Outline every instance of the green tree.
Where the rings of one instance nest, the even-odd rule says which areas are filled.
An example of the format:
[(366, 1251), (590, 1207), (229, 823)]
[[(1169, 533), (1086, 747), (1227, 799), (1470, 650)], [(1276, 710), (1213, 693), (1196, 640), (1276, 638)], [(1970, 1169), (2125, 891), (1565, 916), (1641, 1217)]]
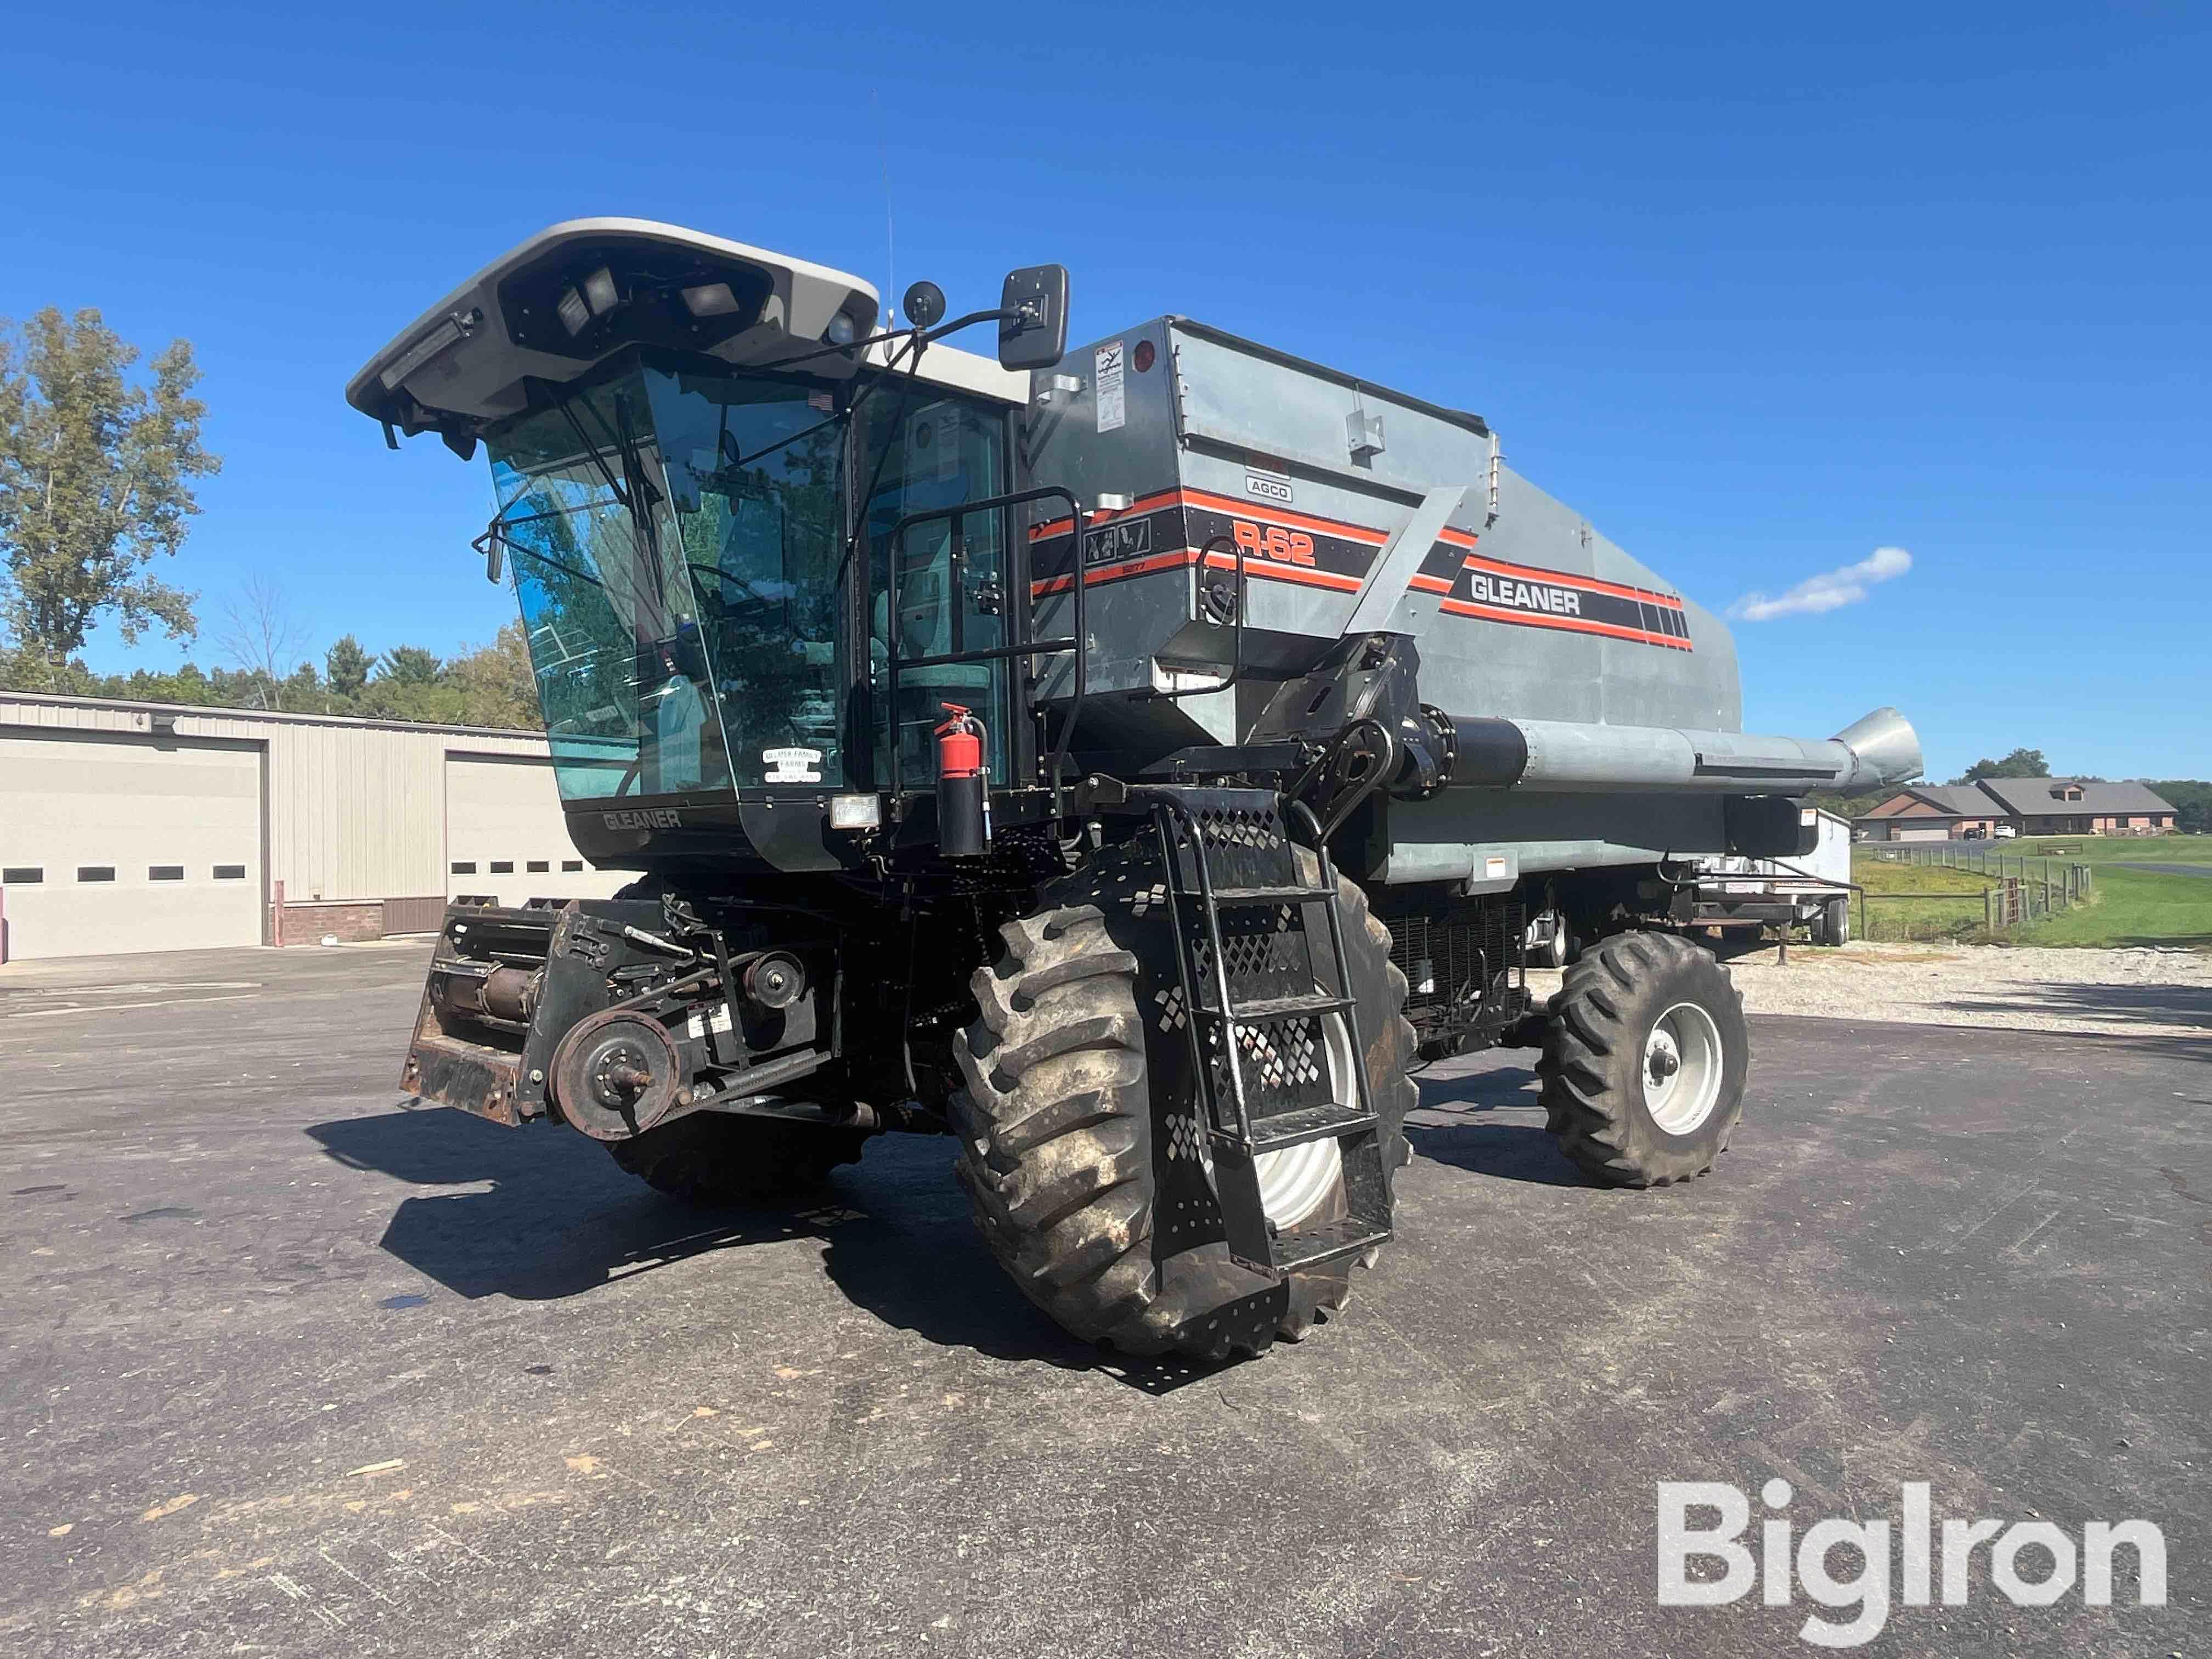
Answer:
[(106, 325), (98, 310), (82, 309), (70, 319), (48, 307), (15, 330), (0, 321), (0, 555), (8, 579), (0, 591), (0, 619), (28, 659), (57, 682), (95, 620), (112, 612), (126, 642), (158, 623), (174, 639), (194, 635), (193, 595), (162, 582), (148, 569), (157, 555), (175, 555), (198, 507), (191, 481), (219, 471), (220, 460), (199, 441), (204, 404), (191, 394), (200, 377), (189, 343), (177, 339), (151, 362), (149, 381), (134, 382), (129, 374), (141, 353)]
[(1977, 762), (1954, 783), (1967, 784), (1990, 778), (2005, 779), (2049, 777), (2052, 775), (2042, 750), (2017, 748), (2000, 760), (1982, 759)]
[(513, 729), (538, 729), (541, 725), (535, 681), (522, 625), (516, 621), (501, 627), (492, 644), (454, 659), (446, 666), (445, 682), (462, 693), (462, 720), (468, 724)]
[(440, 658), (424, 647), (399, 646), (386, 653), (380, 659), (377, 678), (380, 682), (398, 685), (428, 686), (437, 684), (444, 666)]
[(2148, 787), (2176, 808), (2176, 827), (2185, 833), (2200, 834), (2212, 833), (2212, 782), (2193, 780), (2167, 780), (2149, 781)]
[(358, 696), (366, 687), (375, 659), (363, 648), (356, 636), (349, 632), (330, 647), (325, 656), (325, 676), (329, 690), (337, 697), (350, 699)]

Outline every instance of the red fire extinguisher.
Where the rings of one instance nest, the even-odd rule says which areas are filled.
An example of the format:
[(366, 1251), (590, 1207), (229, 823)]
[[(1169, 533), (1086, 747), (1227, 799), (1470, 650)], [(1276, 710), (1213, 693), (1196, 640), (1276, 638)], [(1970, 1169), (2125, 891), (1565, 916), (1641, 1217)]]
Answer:
[(979, 857), (989, 853), (991, 838), (988, 774), (984, 761), (985, 726), (967, 708), (948, 702), (941, 704), (950, 717), (935, 730), (938, 765), (936, 787), (940, 850), (948, 857)]

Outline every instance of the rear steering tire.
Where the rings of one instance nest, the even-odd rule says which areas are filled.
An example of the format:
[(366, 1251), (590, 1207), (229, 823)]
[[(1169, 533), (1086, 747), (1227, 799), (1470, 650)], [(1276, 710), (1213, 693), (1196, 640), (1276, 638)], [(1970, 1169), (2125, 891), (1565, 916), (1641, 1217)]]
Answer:
[(1588, 948), (1568, 972), (1549, 1012), (1545, 1052), (1538, 1067), (1549, 1128), (1564, 1154), (1600, 1183), (1627, 1187), (1662, 1186), (1705, 1173), (1727, 1145), (1741, 1115), (1750, 1048), (1741, 1001), (1727, 969), (1706, 951), (1675, 935), (1632, 931)]

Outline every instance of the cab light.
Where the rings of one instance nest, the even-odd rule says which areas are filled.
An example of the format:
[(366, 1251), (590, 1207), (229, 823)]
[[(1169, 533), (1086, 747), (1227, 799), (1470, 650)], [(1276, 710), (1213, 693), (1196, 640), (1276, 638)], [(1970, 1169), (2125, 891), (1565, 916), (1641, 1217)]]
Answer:
[(830, 821), (831, 828), (843, 830), (874, 829), (879, 826), (881, 819), (881, 799), (874, 793), (834, 794), (830, 800)]

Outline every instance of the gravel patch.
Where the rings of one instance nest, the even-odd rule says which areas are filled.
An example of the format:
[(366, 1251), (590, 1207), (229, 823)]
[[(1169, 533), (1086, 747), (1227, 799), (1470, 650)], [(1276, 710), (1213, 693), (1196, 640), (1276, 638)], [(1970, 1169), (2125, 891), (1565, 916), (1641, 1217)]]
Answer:
[[(2112, 950), (1856, 943), (1836, 950), (1792, 946), (1786, 966), (1770, 945), (1726, 958), (1750, 1013), (1799, 1015), (1869, 1021), (2205, 1040), (2212, 1037), (2212, 956), (2185, 949), (2131, 948)], [(1530, 971), (1530, 989), (1541, 1000), (1557, 988), (1559, 975)]]

